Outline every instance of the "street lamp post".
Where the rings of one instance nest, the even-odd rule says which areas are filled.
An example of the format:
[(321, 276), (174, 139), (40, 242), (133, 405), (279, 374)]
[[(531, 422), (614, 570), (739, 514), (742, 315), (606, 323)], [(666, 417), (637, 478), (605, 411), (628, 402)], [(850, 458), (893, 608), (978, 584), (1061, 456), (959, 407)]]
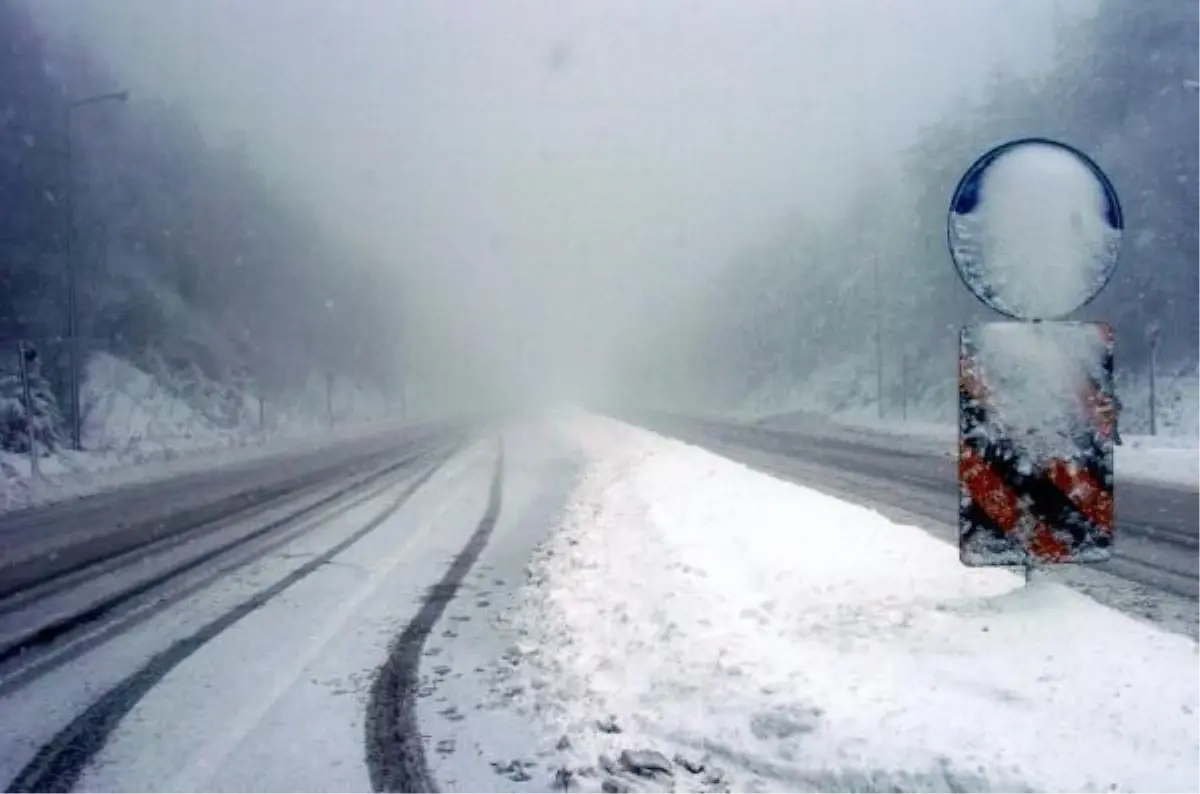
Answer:
[(874, 275), (875, 309), (875, 336), (876, 358), (876, 389), (878, 418), (882, 421), (884, 417), (883, 336), (882, 323), (883, 301), (881, 289), (879, 254), (875, 253), (872, 258)]
[(1157, 435), (1157, 416), (1156, 412), (1157, 404), (1156, 369), (1157, 350), (1161, 335), (1161, 328), (1156, 321), (1148, 327), (1146, 333), (1149, 344), (1149, 393), (1148, 397), (1149, 417), (1149, 429), (1151, 437)]
[(73, 163), (72, 142), (73, 136), (72, 113), (81, 107), (106, 101), (124, 102), (129, 98), (128, 90), (95, 95), (67, 102), (64, 106), (65, 160), (66, 175), (65, 190), (65, 248), (68, 285), (68, 332), (71, 403), (71, 427), (73, 447), (77, 450), (81, 449), (82, 414), (80, 401), (80, 354), (77, 291), (77, 276), (74, 258), (74, 230)]
[(399, 348), (401, 358), (399, 377), (400, 417), (403, 422), (408, 421), (408, 387), (409, 371), (408, 330), (409, 326), (405, 319), (401, 319), (401, 340)]

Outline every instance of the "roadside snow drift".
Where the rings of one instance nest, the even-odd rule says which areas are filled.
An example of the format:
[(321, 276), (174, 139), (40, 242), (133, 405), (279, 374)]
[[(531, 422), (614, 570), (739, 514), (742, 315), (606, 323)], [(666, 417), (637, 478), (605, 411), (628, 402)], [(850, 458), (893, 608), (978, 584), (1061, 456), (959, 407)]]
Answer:
[(1007, 570), (964, 568), (951, 547), (915, 528), (896, 525), (871, 511), (761, 475), (715, 455), (607, 420), (583, 418), (569, 426), (592, 461), (558, 532), (534, 558), (520, 627), (529, 642), (516, 673), (525, 677), (526, 704), (537, 714), (573, 784), (581, 789), (718, 790), (1194, 790), (1199, 774), (1197, 643), (1144, 625), (1051, 582), (1028, 585)]
[[(83, 421), (84, 452), (61, 448), (39, 459), (40, 477), (33, 477), (29, 456), (0, 450), (0, 512), (78, 497), (132, 483), (153, 480), (291, 450), (298, 451), (345, 438), (371, 435), (395, 425), (380, 398), (373, 405), (369, 393), (345, 383), (337, 384), (338, 420), (331, 429), (326, 411), (324, 382), (314, 385), (321, 393), (297, 394), (291, 403), (272, 404), (264, 416), (266, 426), (260, 425), (256, 399), (199, 375), (191, 383), (192, 401), (180, 396), (188, 384), (169, 386), (131, 363), (106, 353), (91, 355), (81, 391), (85, 409)], [(227, 426), (221, 426), (209, 416), (240, 401), (239, 418)]]

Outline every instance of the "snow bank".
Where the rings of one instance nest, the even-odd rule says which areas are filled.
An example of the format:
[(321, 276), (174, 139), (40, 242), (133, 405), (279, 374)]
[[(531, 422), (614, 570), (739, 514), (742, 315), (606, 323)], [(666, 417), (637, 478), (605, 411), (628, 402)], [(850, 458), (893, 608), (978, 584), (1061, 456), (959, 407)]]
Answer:
[(160, 451), (166, 449), (225, 445), (233, 434), (217, 425), (183, 400), (166, 390), (156, 378), (125, 361), (102, 352), (89, 358), (85, 379), (81, 387), (84, 411), (82, 431), (85, 448), (99, 452)]
[[(1158, 435), (1196, 439), (1200, 435), (1200, 377), (1194, 372), (1189, 374), (1171, 373), (1160, 373), (1156, 380), (1156, 406), (1155, 410)], [(1137, 434), (1149, 434), (1150, 389), (1148, 376), (1118, 372), (1117, 389), (1123, 404), (1122, 420), (1124, 427)]]
[(1200, 489), (1200, 452), (1197, 448), (1197, 438), (1161, 436), (1127, 436), (1123, 437), (1124, 444), (1115, 448), (1114, 454), (1115, 468), (1119, 483), (1121, 478), (1152, 482), (1166, 483)]
[(1194, 790), (1199, 771), (1197, 644), (1154, 629), (1048, 581), (1028, 587), (1009, 571), (961, 567), (955, 549), (914, 528), (894, 525), (874, 512), (760, 475), (715, 455), (605, 420), (581, 419), (571, 428), (593, 462), (570, 504), (560, 532), (541, 550), (531, 568), (522, 628), (534, 648), (523, 667), (531, 699), (551, 742), (561, 734), (560, 760), (574, 769), (609, 766), (614, 772), (577, 776), (585, 790), (614, 775), (637, 787), (663, 791), (669, 784), (621, 771), (621, 751), (654, 750), (671, 760), (675, 790)]
[[(271, 405), (264, 424), (259, 423), (257, 400), (241, 395), (240, 415), (224, 426), (213, 420), (213, 406), (191, 403), (152, 375), (119, 358), (100, 352), (89, 359), (81, 389), (84, 410), (82, 430), (84, 451), (62, 450), (40, 461), (41, 479), (32, 477), (29, 457), (0, 451), (0, 511), (81, 496), (133, 482), (158, 479), (266, 455), (290, 451), (300, 452), (316, 444), (378, 432), (381, 426), (393, 425), (383, 401), (346, 383), (335, 383), (335, 428), (329, 428), (323, 383), (314, 383), (288, 405)], [(229, 388), (212, 381), (193, 383), (197, 402)], [(229, 394), (215, 395), (229, 403)]]

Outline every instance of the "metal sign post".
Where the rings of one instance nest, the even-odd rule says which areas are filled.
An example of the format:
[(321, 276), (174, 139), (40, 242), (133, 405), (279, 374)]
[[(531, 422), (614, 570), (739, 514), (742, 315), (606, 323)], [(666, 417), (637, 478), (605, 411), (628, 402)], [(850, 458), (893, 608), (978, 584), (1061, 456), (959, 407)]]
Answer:
[(1062, 319), (1088, 303), (1105, 287), (1115, 270), (1123, 221), (1117, 196), (1105, 174), (1087, 156), (1066, 145), (1043, 139), (1027, 139), (1004, 144), (984, 154), (967, 170), (952, 198), (948, 221), (948, 245), (957, 270), (965, 285), (981, 302), (1011, 319), (961, 328), (959, 362), (959, 542), (961, 562), (971, 566), (1023, 566), (1028, 583), (1039, 565), (1104, 561), (1110, 557), (1114, 535), (1113, 441), (1116, 428), (1112, 329), (1105, 323), (1069, 322)]

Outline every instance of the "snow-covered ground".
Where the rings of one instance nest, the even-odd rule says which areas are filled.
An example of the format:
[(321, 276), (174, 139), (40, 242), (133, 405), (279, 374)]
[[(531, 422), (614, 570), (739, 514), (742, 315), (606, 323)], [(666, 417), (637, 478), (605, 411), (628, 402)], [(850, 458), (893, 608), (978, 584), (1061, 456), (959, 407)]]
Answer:
[[(148, 373), (107, 353), (92, 356), (81, 388), (85, 409), (82, 431), (84, 451), (62, 449), (40, 459), (40, 477), (32, 477), (30, 456), (0, 451), (0, 511), (80, 496), (134, 482), (163, 478), (262, 456), (303, 451), (313, 446), (375, 433), (382, 427), (394, 423), (379, 400), (364, 406), (363, 395), (340, 383), (334, 427), (330, 428), (324, 406), (323, 383), (319, 398), (286, 406), (271, 405), (263, 414), (265, 420), (260, 426), (257, 402), (243, 395), (237, 423), (220, 426), (193, 402), (189, 402)], [(201, 384), (201, 390), (218, 388), (214, 383)]]
[(1007, 570), (965, 568), (952, 548), (914, 527), (898, 526), (871, 511), (760, 474), (707, 452), (611, 421), (582, 417), (567, 426), (590, 461), (557, 533), (536, 554), (515, 628), (524, 637), (507, 676), (518, 676), (521, 706), (540, 723), (542, 742), (582, 790), (756, 790), (1121, 790), (1194, 791), (1200, 770), (1196, 641), (1148, 626), (1050, 581), (1025, 582)]

